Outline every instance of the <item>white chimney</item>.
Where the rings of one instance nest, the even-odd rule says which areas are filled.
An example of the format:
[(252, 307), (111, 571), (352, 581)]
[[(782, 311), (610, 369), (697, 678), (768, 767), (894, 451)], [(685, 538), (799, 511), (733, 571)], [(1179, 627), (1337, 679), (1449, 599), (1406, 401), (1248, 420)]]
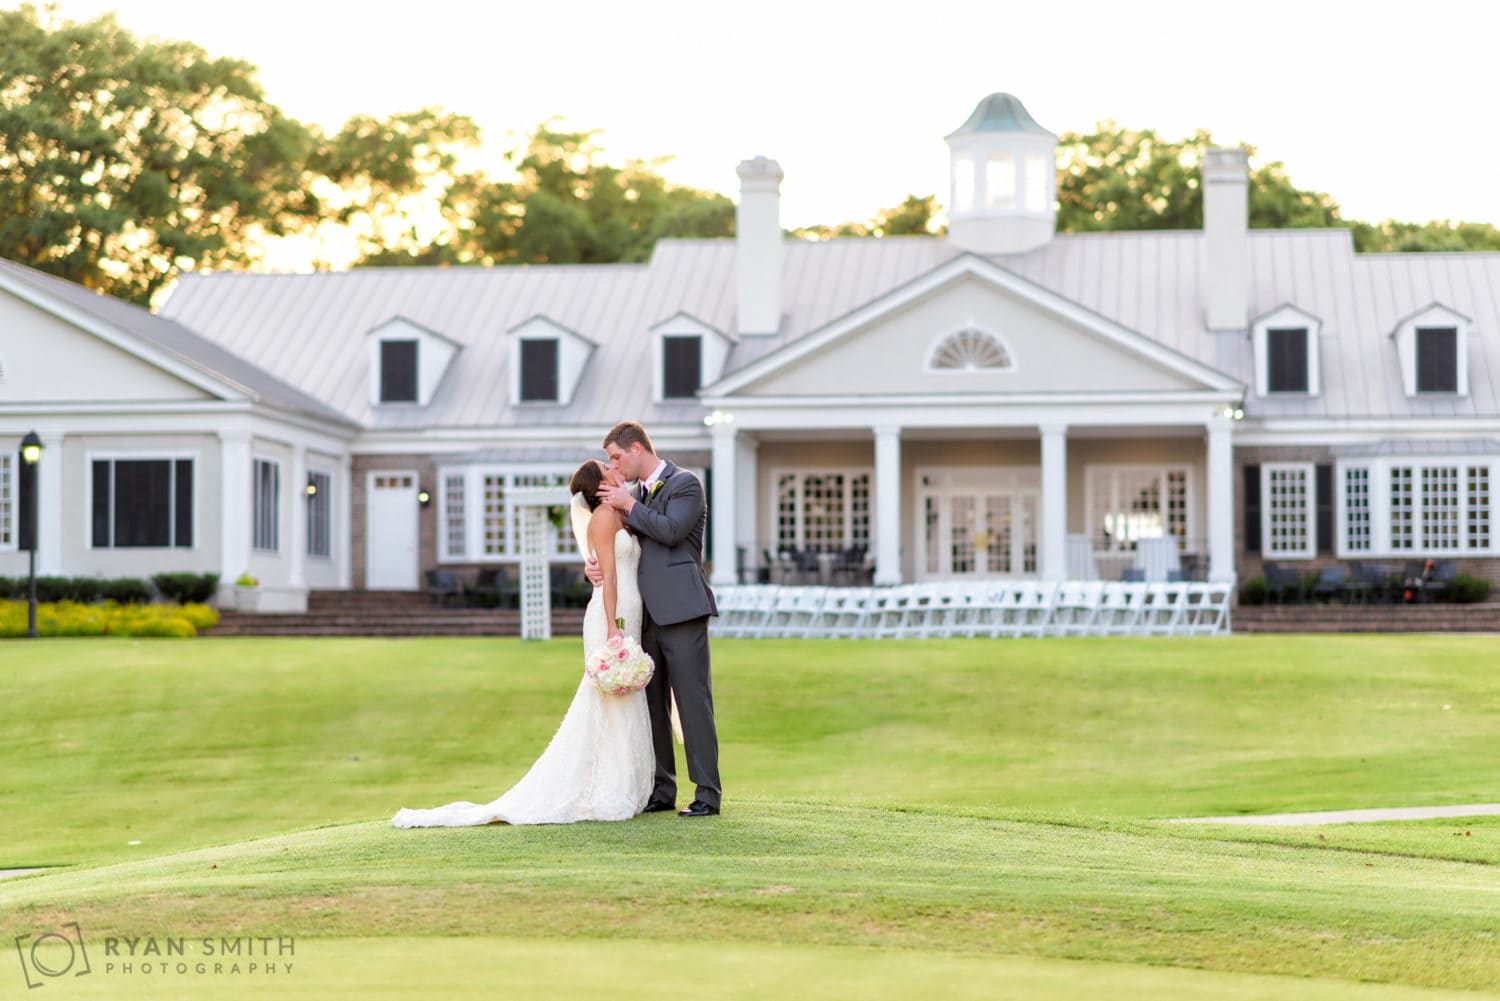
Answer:
[(1202, 292), (1206, 310), (1206, 325), (1208, 330), (1245, 330), (1248, 324), (1250, 284), (1250, 265), (1248, 235), (1248, 154), (1242, 149), (1210, 148), (1205, 154), (1201, 168), (1204, 216), (1204, 252), (1202, 260)]
[(739, 163), (737, 171), (741, 181), (740, 198), (736, 214), (737, 332), (741, 335), (775, 335), (781, 325), (782, 234), (779, 219), (779, 185), (784, 175), (777, 161), (762, 156)]

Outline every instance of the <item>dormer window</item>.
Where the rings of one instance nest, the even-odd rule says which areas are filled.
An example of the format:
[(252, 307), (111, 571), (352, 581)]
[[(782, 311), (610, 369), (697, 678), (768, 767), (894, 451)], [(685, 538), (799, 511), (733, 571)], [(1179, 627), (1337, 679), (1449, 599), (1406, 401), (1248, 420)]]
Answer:
[(559, 343), (556, 338), (544, 339), (522, 339), (520, 343), (520, 402), (545, 402), (554, 403), (558, 401)]
[(730, 350), (736, 342), (733, 338), (687, 313), (678, 313), (650, 328), (653, 339), (652, 398), (654, 402), (695, 400), (700, 390), (720, 379)]
[(1472, 320), (1440, 304), (1435, 303), (1401, 321), (1392, 333), (1396, 345), (1402, 371), (1404, 391), (1409, 398), (1421, 394), (1442, 394), (1466, 396), (1468, 392), (1467, 337)]
[(662, 337), (663, 367), (663, 397), (669, 399), (694, 398), (701, 385), (702, 336), (697, 335), (672, 335)]
[(1416, 373), (1417, 391), (1421, 393), (1455, 393), (1458, 389), (1457, 332), (1456, 327), (1418, 327), (1416, 331)]
[(1320, 350), (1321, 320), (1288, 303), (1252, 321), (1251, 333), (1256, 372), (1256, 391), (1259, 396), (1280, 395), (1296, 395), (1315, 396), (1320, 393)]
[(453, 339), (397, 315), (367, 332), (369, 376), (369, 398), (372, 405), (428, 405), (462, 345)]
[(1267, 390), (1271, 393), (1307, 393), (1309, 388), (1308, 377), (1308, 331), (1303, 327), (1271, 328), (1267, 330)]
[(418, 401), (418, 342), (414, 340), (381, 340), (380, 345), (380, 403), (413, 403)]

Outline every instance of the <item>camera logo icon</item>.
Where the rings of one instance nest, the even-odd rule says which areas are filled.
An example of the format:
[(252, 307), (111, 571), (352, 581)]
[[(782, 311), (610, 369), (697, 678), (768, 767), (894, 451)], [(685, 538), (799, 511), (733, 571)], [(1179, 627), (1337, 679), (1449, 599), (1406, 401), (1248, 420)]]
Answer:
[(61, 978), (70, 974), (75, 977), (90, 974), (91, 968), (78, 922), (69, 922), (56, 929), (37, 934), (29, 934), (16, 937), (16, 947), (22, 966), (28, 989), (43, 988), (48, 980)]

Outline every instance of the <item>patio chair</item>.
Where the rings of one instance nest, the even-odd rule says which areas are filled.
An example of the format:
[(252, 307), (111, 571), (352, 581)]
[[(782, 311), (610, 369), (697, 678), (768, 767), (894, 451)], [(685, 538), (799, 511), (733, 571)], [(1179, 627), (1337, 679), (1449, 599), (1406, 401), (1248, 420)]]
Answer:
[(425, 590), (430, 604), (446, 607), (451, 600), (461, 603), (463, 599), (463, 590), (455, 573), (450, 570), (430, 569), (425, 572), (426, 585)]
[(515, 607), (517, 590), (505, 567), (487, 567), (480, 570), (474, 583), (463, 585), (464, 603), (471, 607), (491, 609)]
[(839, 551), (832, 564), (830, 575), (830, 583), (836, 586), (857, 586), (863, 583), (865, 555), (868, 547), (861, 545), (855, 545)]
[(1458, 575), (1457, 563), (1453, 561), (1445, 560), (1436, 562), (1431, 574), (1425, 579), (1421, 591), (1422, 601), (1429, 601), (1438, 600), (1445, 597), (1450, 593)]
[(1346, 570), (1340, 565), (1335, 564), (1321, 568), (1316, 581), (1312, 586), (1310, 594), (1313, 600), (1324, 600), (1330, 603), (1335, 599), (1343, 596), (1345, 592), (1346, 576)]
[(1264, 567), (1264, 573), (1267, 584), (1267, 600), (1274, 603), (1290, 600), (1300, 604), (1302, 599), (1301, 574), (1296, 569), (1267, 563)]

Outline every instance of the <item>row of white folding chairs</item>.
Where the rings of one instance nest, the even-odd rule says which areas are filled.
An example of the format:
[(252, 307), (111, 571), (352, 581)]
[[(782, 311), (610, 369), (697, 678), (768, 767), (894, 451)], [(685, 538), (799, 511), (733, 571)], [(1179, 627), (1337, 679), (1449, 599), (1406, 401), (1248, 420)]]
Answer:
[(719, 617), (712, 621), (714, 634), (728, 637), (793, 638), (876, 638), (1167, 635), (1210, 635), (1228, 632), (1231, 584), (1186, 582), (1022, 581), (977, 581), (973, 582), (938, 582), (882, 587), (848, 588), (770, 585), (737, 585), (716, 589)]

